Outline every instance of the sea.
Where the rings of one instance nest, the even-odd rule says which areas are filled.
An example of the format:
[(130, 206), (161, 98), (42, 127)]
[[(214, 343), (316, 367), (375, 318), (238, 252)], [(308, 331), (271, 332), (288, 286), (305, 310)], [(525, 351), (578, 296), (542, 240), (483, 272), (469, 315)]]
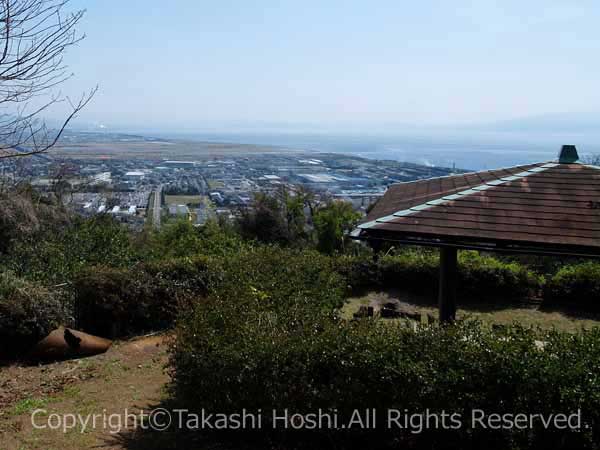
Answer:
[(214, 142), (258, 145), (312, 152), (322, 152), (346, 154), (377, 160), (391, 160), (416, 163), (429, 166), (450, 167), (471, 170), (484, 170), (530, 163), (555, 160), (563, 144), (575, 144), (582, 158), (600, 154), (600, 131), (597, 133), (588, 131), (575, 133), (545, 131), (541, 132), (455, 131), (450, 130), (438, 131), (433, 132), (403, 133), (380, 133), (278, 132), (257, 132), (239, 131), (184, 133), (166, 133), (159, 137), (168, 138), (176, 138), (202, 142)]

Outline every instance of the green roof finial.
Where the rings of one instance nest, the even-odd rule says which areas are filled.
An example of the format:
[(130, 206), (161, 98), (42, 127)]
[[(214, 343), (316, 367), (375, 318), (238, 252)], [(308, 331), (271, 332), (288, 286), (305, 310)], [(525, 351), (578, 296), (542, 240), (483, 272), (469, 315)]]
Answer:
[(579, 159), (578, 153), (575, 145), (563, 145), (560, 152), (559, 157), (559, 163), (564, 164), (576, 163)]

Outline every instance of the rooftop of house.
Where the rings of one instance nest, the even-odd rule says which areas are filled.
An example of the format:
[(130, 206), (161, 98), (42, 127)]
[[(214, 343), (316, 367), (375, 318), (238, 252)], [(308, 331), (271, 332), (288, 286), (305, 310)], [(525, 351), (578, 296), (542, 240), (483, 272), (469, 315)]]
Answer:
[(366, 219), (353, 234), (355, 238), (392, 240), (415, 244), (536, 253), (584, 255), (600, 256), (600, 167), (579, 163), (575, 146), (563, 146), (557, 161), (431, 179), (392, 185), (369, 213)]

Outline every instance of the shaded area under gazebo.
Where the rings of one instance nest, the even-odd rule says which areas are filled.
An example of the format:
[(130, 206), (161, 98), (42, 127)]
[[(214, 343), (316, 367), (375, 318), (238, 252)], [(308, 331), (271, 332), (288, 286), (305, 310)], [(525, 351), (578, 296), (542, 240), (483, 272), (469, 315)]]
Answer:
[(440, 247), (439, 311), (440, 321), (454, 321), (456, 309), (457, 249), (470, 249), (499, 252), (589, 257), (600, 257), (600, 167), (579, 163), (575, 146), (563, 146), (557, 161), (417, 181), (392, 185), (372, 209), (365, 220), (352, 234), (352, 238), (369, 241), (375, 248), (383, 241), (414, 245)]

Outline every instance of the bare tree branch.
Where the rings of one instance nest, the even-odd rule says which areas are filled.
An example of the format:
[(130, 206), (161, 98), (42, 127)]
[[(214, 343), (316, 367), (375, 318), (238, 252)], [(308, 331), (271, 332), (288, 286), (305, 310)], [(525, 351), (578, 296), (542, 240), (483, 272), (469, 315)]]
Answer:
[[(63, 60), (64, 51), (82, 40), (85, 36), (77, 34), (75, 28), (84, 14), (83, 10), (70, 13), (65, 12), (69, 0), (0, 0), (0, 159), (30, 156), (43, 153), (55, 146), (65, 129), (74, 117), (91, 101), (98, 88), (82, 95), (78, 102), (73, 103), (70, 99), (54, 93), (53, 89), (71, 77)], [(71, 111), (57, 129), (49, 130), (41, 117), (51, 106), (68, 101)], [(33, 106), (32, 100), (45, 97), (45, 100), (35, 100), (37, 106)]]
[[(72, 111), (63, 122), (61, 127), (51, 135), (43, 124), (34, 130), (30, 121), (27, 128), (31, 131), (27, 136), (17, 139), (17, 142), (21, 140), (26, 143), (30, 143), (33, 149), (19, 152), (10, 152), (10, 150), (4, 153), (5, 149), (0, 146), (0, 160), (8, 158), (31, 156), (37, 154), (44, 153), (56, 145), (62, 134), (72, 119), (90, 102), (97, 91), (99, 87), (96, 87), (86, 94), (83, 94), (78, 103), (74, 104), (70, 103), (72, 106)], [(42, 134), (42, 143), (37, 143), (35, 136)]]

